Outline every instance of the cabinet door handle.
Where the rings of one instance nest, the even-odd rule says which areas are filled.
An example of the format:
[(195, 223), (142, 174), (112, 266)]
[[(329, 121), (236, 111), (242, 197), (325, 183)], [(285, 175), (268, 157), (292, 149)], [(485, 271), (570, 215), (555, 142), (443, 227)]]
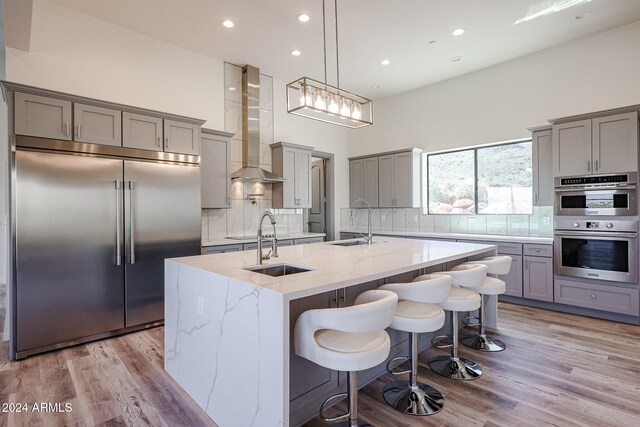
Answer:
[(537, 192), (534, 196), (534, 203), (537, 203), (538, 201), (538, 196)]
[(81, 125), (79, 124), (77, 124), (76, 127), (76, 138), (80, 138), (81, 132), (80, 133), (81, 129)]
[(69, 136), (70, 132), (70, 124), (71, 123), (67, 122), (64, 124), (64, 128), (63, 131), (66, 136)]
[(595, 160), (595, 170), (598, 171), (599, 169), (599, 161), (597, 160)]
[(157, 139), (157, 147), (160, 148), (161, 148), (161, 137), (158, 136)]
[(528, 269), (528, 260), (525, 260), (525, 269)]
[(587, 163), (587, 171), (591, 172), (591, 161), (588, 160)]
[(167, 136), (165, 139), (165, 149), (168, 149), (169, 147), (169, 139)]
[(593, 299), (597, 299), (596, 295), (595, 294), (591, 294), (591, 298)]

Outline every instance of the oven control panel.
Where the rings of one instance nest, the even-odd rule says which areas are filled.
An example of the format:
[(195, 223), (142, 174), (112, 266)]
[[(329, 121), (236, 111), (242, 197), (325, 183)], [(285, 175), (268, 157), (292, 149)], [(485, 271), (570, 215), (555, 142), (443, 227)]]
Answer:
[(602, 220), (596, 221), (585, 219), (571, 219), (559, 217), (555, 217), (555, 230), (579, 230), (592, 231), (619, 232), (638, 232), (638, 220)]

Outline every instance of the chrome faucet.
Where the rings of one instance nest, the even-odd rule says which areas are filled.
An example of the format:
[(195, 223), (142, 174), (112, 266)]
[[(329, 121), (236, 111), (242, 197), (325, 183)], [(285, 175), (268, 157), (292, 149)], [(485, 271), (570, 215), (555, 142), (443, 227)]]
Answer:
[(363, 199), (357, 199), (351, 204), (350, 209), (350, 221), (352, 226), (354, 221), (353, 216), (353, 209), (356, 204), (360, 203), (366, 205), (368, 212), (368, 222), (367, 226), (368, 230), (368, 236), (366, 237), (363, 236), (369, 245), (373, 244), (372, 229), (372, 214), (371, 207), (370, 203)]
[[(272, 257), (277, 258), (278, 256), (277, 246), (276, 227), (276, 219), (274, 214), (270, 210), (266, 210), (262, 212), (258, 221), (257, 240), (257, 265), (262, 265), (262, 261), (270, 259)], [(263, 236), (262, 231), (262, 224), (265, 217), (269, 217), (273, 228), (273, 235), (267, 235)], [(272, 243), (272, 248), (267, 255), (262, 255), (262, 249), (263, 237), (270, 238)]]

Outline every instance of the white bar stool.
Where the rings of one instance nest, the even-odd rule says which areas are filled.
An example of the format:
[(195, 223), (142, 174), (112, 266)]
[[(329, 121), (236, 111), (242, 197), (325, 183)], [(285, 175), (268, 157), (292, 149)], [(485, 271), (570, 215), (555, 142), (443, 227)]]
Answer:
[[(359, 426), (358, 419), (358, 371), (371, 368), (385, 361), (390, 351), (390, 339), (385, 330), (392, 322), (396, 309), (398, 298), (394, 292), (382, 290), (370, 290), (362, 293), (356, 298), (355, 305), (343, 308), (315, 309), (303, 312), (297, 320), (294, 330), (294, 350), (297, 355), (329, 369), (348, 372), (347, 393), (340, 393), (329, 398), (321, 405), (319, 413), (321, 418), (328, 422), (347, 421), (346, 425), (350, 427)], [(324, 416), (324, 409), (330, 401), (347, 396), (349, 404), (347, 413), (331, 418)]]
[[(506, 346), (502, 341), (485, 336), (485, 295), (499, 295), (506, 292), (506, 285), (504, 281), (495, 277), (487, 277), (481, 287), (475, 290), (481, 295), (481, 304), (478, 323), (468, 323), (469, 326), (479, 326), (479, 334), (463, 336), (460, 340), (462, 344), (473, 349), (486, 352), (496, 352), (505, 350)], [(512, 261), (511, 256), (493, 256), (469, 262), (488, 266), (487, 274), (498, 275), (505, 275), (509, 273)]]
[(463, 311), (472, 311), (478, 309), (481, 304), (481, 298), (474, 288), (479, 288), (484, 282), (488, 268), (484, 265), (469, 263), (459, 265), (450, 270), (442, 273), (452, 276), (452, 287), (448, 298), (443, 302), (439, 304), (444, 310), (450, 311), (450, 317), (452, 332), (452, 343), (448, 345), (438, 345), (437, 342), (447, 336), (434, 337), (432, 341), (436, 347), (441, 348), (451, 347), (451, 355), (437, 357), (430, 360), (429, 365), (434, 372), (451, 379), (462, 380), (471, 380), (482, 376), (482, 368), (473, 361), (458, 357), (458, 318), (457, 313)]
[[(436, 273), (421, 276), (421, 280), (416, 282), (386, 284), (378, 289), (391, 291), (397, 294), (399, 299), (394, 317), (390, 327), (397, 330), (410, 333), (410, 344), (411, 354), (409, 358), (405, 356), (392, 359), (387, 365), (388, 372), (397, 375), (410, 373), (410, 381), (396, 381), (389, 384), (384, 388), (383, 396), (386, 402), (395, 409), (409, 415), (425, 416), (434, 414), (443, 409), (445, 399), (439, 391), (425, 384), (417, 382), (418, 368), (418, 333), (437, 331), (443, 327), (446, 313), (437, 304), (447, 299), (451, 286), (451, 276)], [(399, 359), (411, 360), (411, 367), (409, 371), (396, 372), (389, 370), (388, 364)]]

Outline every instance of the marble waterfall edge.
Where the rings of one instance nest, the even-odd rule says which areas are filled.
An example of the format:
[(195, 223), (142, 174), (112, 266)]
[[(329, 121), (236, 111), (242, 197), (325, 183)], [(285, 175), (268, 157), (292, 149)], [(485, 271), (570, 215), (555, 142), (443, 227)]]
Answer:
[(168, 260), (165, 265), (165, 369), (211, 418), (221, 427), (274, 425), (274, 420), (279, 420), (276, 425), (284, 425), (288, 418), (289, 340), (289, 326), (285, 324), (283, 314), (289, 311), (283, 295), (265, 288)]

